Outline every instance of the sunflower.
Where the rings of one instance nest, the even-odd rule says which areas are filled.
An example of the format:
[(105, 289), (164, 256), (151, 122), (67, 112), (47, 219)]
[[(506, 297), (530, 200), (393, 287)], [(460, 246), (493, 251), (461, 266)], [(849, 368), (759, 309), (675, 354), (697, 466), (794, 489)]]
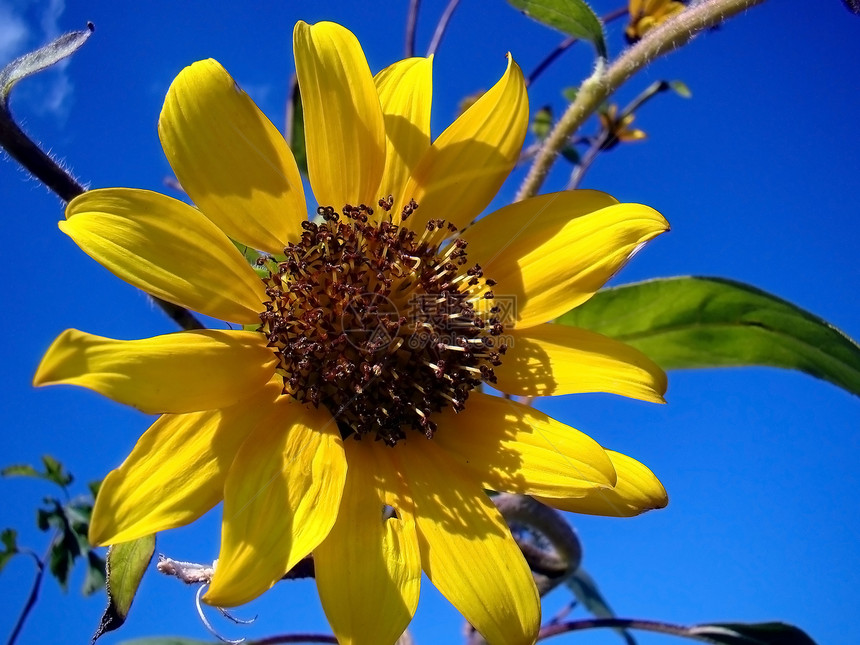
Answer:
[(620, 143), (625, 143), (643, 140), (647, 138), (647, 134), (643, 130), (631, 127), (635, 117), (634, 113), (627, 114), (622, 117), (618, 117), (618, 105), (612, 104), (607, 107), (600, 109), (597, 114), (602, 131), (605, 135), (606, 139), (601, 148), (604, 150), (610, 150), (615, 147)]
[[(71, 201), (59, 228), (108, 270), (147, 293), (243, 328), (195, 330), (124, 342), (67, 329), (49, 348), (35, 376), (35, 384), (76, 384), (160, 417), (141, 437), (125, 462), (106, 476), (95, 504), (89, 535), (94, 545), (114, 544), (190, 523), (223, 500), (221, 552), (205, 601), (220, 607), (246, 603), (267, 590), (303, 557), (312, 552), (321, 601), (337, 638), (344, 643), (394, 643), (416, 610), (422, 571), (490, 643), (533, 643), (539, 626), (540, 604), (529, 568), (486, 490), (531, 494), (560, 509), (622, 517), (666, 505), (665, 491), (649, 469), (530, 407), (478, 391), (483, 382), (516, 397), (602, 391), (662, 402), (666, 375), (640, 352), (592, 332), (545, 323), (585, 301), (645, 242), (668, 228), (663, 217), (647, 206), (621, 203), (593, 190), (551, 194), (512, 204), (468, 226), (489, 203), (515, 164), (528, 126), (528, 101), (521, 71), (509, 56), (503, 77), (431, 144), (431, 58), (405, 59), (372, 76), (357, 39), (341, 25), (298, 23), (294, 31), (295, 61), (303, 103), (310, 184), (319, 206), (309, 220), (298, 164), (277, 130), (215, 60), (200, 61), (183, 70), (168, 90), (158, 132), (169, 163), (196, 207), (157, 193), (127, 188), (92, 190)], [(261, 252), (255, 267), (248, 263), (239, 248)]]
[(625, 38), (630, 43), (638, 41), (650, 30), (682, 12), (686, 7), (682, 1), (676, 0), (629, 0), (628, 10), (629, 14), (629, 22), (625, 30)]

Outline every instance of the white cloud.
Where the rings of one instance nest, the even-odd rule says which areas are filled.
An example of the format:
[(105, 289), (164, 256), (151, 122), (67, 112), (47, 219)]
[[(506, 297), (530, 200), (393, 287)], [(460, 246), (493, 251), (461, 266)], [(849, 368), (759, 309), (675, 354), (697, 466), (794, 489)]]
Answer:
[(65, 8), (65, 0), (50, 0), (47, 8), (43, 14), (41, 20), (42, 29), (47, 41), (54, 39), (60, 35), (59, 26), (59, 20)]
[(11, 6), (0, 1), (0, 66), (4, 65), (22, 53), (29, 36), (29, 30), (24, 20), (19, 16), (15, 14)]
[[(65, 0), (32, 1), (24, 0), (0, 0), (0, 66), (27, 51), (32, 51), (61, 35), (60, 19), (65, 9)], [(67, 114), (73, 87), (67, 72), (68, 58), (22, 83), (16, 94), (38, 114), (52, 114), (63, 120)]]

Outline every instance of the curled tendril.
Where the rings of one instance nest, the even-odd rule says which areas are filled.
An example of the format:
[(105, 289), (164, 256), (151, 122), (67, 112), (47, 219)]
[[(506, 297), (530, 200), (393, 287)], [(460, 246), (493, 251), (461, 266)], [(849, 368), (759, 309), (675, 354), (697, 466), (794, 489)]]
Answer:
[[(205, 615), (203, 611), (201, 600), (203, 594), (208, 587), (208, 583), (204, 583), (199, 588), (195, 597), (195, 602), (198, 615), (201, 621), (207, 630), (211, 634), (219, 640), (230, 645), (239, 645), (247, 640), (243, 637), (238, 639), (229, 639), (221, 635), (212, 625)], [(218, 608), (221, 613), (229, 619), (236, 623), (242, 624), (246, 624), (256, 619), (256, 617), (249, 621), (241, 621), (228, 614), (223, 608)]]

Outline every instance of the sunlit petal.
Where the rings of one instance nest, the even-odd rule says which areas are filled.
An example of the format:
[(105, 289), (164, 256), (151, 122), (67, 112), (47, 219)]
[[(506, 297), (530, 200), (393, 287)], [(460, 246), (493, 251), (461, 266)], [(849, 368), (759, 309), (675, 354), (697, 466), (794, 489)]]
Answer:
[(246, 603), (267, 590), (301, 559), (317, 547), (328, 534), (334, 524), (340, 504), (346, 473), (346, 466), (340, 432), (327, 410), (308, 408), (283, 396), (241, 446), (227, 476), (225, 484), (221, 548), (215, 575), (204, 599), (209, 604), (228, 607)]
[(618, 475), (618, 479), (615, 487), (607, 490), (596, 490), (584, 497), (560, 499), (556, 498), (536, 497), (539, 501), (561, 510), (584, 514), (619, 517), (631, 517), (649, 510), (664, 508), (668, 503), (668, 496), (663, 486), (653, 473), (644, 465), (625, 455), (607, 450)]
[(178, 415), (163, 415), (144, 433), (122, 465), (109, 473), (100, 486), (89, 528), (89, 540), (94, 546), (123, 542), (187, 524), (195, 520), (222, 500), (224, 481), (237, 451), (251, 430), (256, 427), (280, 391), (280, 387), (273, 382), (258, 394), (228, 408)]
[(385, 162), (385, 127), (378, 94), (361, 47), (354, 35), (342, 26), (329, 22), (322, 22), (312, 25), (300, 21), (295, 26), (293, 39), (298, 81), (302, 98), (308, 167), (311, 185), (319, 205), (341, 209), (344, 205), (375, 204)]
[(443, 411), (438, 418), (439, 430), (435, 433), (434, 442), (450, 453), (451, 458), (465, 468), (486, 488), (496, 491), (555, 496), (584, 496), (599, 488), (610, 488), (615, 482), (615, 473), (611, 461), (599, 444), (586, 435), (530, 407), (508, 400), (473, 391), (463, 412)]
[(182, 70), (170, 86), (159, 121), (159, 133), (164, 151), (182, 187), (207, 217), (237, 242), (271, 253), (281, 253), (286, 243), (298, 240), (301, 222), (306, 220), (306, 208), (301, 177), (294, 157), (280, 133), (218, 62), (210, 59), (197, 62)]
[(503, 518), (482, 490), (481, 485), (453, 463), (442, 449), (419, 435), (394, 448), (406, 474), (413, 499), (423, 569), (433, 584), (487, 640), (495, 645), (520, 645), (535, 642), (540, 622), (540, 602), (531, 573)]
[(314, 552), (315, 575), (323, 607), (338, 641), (345, 645), (389, 645), (395, 642), (410, 622), (418, 603), (421, 574), (421, 564), (411, 503), (405, 493), (404, 486), (390, 459), (391, 448), (368, 441), (346, 440), (345, 451), (349, 469), (337, 522), (328, 536)]
[(420, 161), (405, 189), (404, 200), (415, 199), (420, 207), (407, 223), (414, 230), (421, 231), (429, 219), (442, 218), (461, 229), (477, 216), (491, 201), (513, 168), (521, 151), (528, 124), (528, 100), (522, 71), (509, 55), (507, 70), (501, 79), (437, 138)]
[(34, 378), (34, 385), (66, 384), (82, 386), (147, 413), (183, 413), (230, 406), (262, 387), (272, 376), (275, 366), (275, 355), (266, 346), (266, 338), (258, 332), (226, 330), (200, 330), (181, 332), (132, 341), (114, 340), (70, 329), (62, 333), (47, 351)]
[(430, 122), (432, 91), (432, 57), (426, 58), (412, 58), (397, 62), (378, 73), (374, 78), (384, 116), (386, 139), (386, 162), (378, 197), (395, 196), (395, 204), (401, 201), (405, 184), (411, 173), (430, 145)]
[(154, 296), (213, 317), (237, 323), (259, 323), (259, 313), (266, 298), (262, 282), (235, 247), (216, 225), (191, 206), (158, 193), (133, 189), (115, 188), (87, 191), (70, 202), (66, 211), (67, 220), (59, 222), (60, 229), (72, 238), (81, 249), (120, 278)]
[(514, 326), (521, 329), (549, 321), (585, 302), (646, 242), (669, 229), (666, 220), (652, 208), (637, 204), (607, 204), (612, 198), (593, 191), (575, 191), (544, 195), (507, 206), (479, 221), (463, 235), (468, 242), (468, 260), (481, 264), (485, 276), (496, 281), (495, 295), (513, 302)]
[(512, 330), (509, 334), (508, 350), (501, 365), (493, 370), (498, 381), (493, 386), (508, 394), (520, 396), (540, 396), (590, 392), (607, 392), (654, 402), (663, 402), (668, 380), (662, 369), (642, 353), (630, 346), (593, 332), (563, 325), (545, 324), (521, 330)]

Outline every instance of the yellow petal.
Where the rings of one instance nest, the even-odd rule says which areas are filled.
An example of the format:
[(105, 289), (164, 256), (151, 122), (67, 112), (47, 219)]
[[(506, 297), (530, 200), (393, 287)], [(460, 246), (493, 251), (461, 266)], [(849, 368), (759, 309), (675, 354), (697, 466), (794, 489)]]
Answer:
[[(314, 552), (315, 575), (323, 607), (339, 643), (343, 645), (391, 645), (399, 638), (411, 620), (418, 603), (421, 574), (421, 564), (411, 504), (402, 491), (403, 486), (388, 454), (392, 449), (369, 440), (358, 441), (348, 440), (345, 444), (346, 458), (349, 466), (344, 493), (337, 521), (329, 535)], [(385, 505), (393, 507), (395, 515), (384, 514)]]
[(375, 205), (385, 162), (385, 129), (379, 98), (367, 63), (359, 43), (353, 34), (342, 26), (329, 22), (322, 22), (312, 25), (299, 21), (295, 26), (293, 39), (297, 74), (303, 106), (307, 156), (310, 182), (318, 203), (339, 210), (347, 203), (356, 206), (362, 203)]
[(521, 69), (509, 55), (507, 70), (500, 80), (440, 135), (420, 161), (405, 189), (404, 200), (414, 198), (420, 207), (407, 223), (414, 230), (421, 231), (429, 219), (442, 218), (461, 229), (478, 215), (491, 201), (515, 165), (521, 151), (528, 124), (528, 99)]
[(469, 263), (477, 262), (483, 267), (485, 277), (496, 280), (496, 299), (507, 299), (514, 304), (514, 326), (521, 329), (549, 321), (586, 301), (646, 242), (668, 229), (668, 223), (659, 213), (644, 205), (615, 203), (611, 197), (595, 191), (574, 191), (539, 196), (507, 206), (479, 221), (465, 233)]
[(88, 388), (121, 403), (132, 406), (146, 413), (183, 413), (227, 407), (245, 398), (266, 384), (274, 372), (276, 359), (272, 351), (266, 347), (266, 337), (259, 332), (231, 330), (199, 330), (174, 333), (141, 340), (123, 341), (93, 335), (70, 328), (59, 336), (45, 354), (34, 378), (34, 385), (70, 384)]
[(193, 63), (181, 72), (170, 86), (159, 121), (159, 133), (164, 151), (181, 185), (202, 212), (229, 236), (242, 244), (271, 253), (282, 253), (286, 242), (297, 241), (301, 233), (301, 222), (307, 219), (302, 182), (294, 157), (280, 133), (218, 62), (210, 59)]
[(435, 442), (416, 435), (391, 449), (403, 469), (414, 501), (416, 522), (423, 569), (432, 583), (492, 645), (521, 645), (535, 642), (540, 623), (540, 602), (531, 573), (506, 524), (477, 481), (460, 469)]
[(82, 250), (122, 279), (152, 295), (213, 317), (239, 323), (256, 323), (267, 299), (262, 282), (228, 238), (196, 209), (180, 201), (149, 191), (117, 188), (88, 191), (70, 202), (66, 211), (67, 220), (59, 223), (60, 229), (74, 240)]
[(89, 541), (95, 545), (116, 544), (187, 524), (195, 520), (222, 500), (224, 481), (235, 454), (250, 431), (280, 393), (280, 386), (273, 382), (258, 394), (229, 408), (177, 415), (163, 415), (141, 436), (131, 453), (120, 467), (110, 472), (101, 484), (94, 508), (89, 530)]
[(432, 94), (432, 57), (426, 58), (412, 58), (400, 61), (379, 72), (374, 78), (384, 116), (386, 139), (386, 162), (378, 197), (394, 195), (396, 204), (401, 203), (404, 186), (412, 171), (430, 145), (430, 121)]
[(330, 414), (324, 408), (310, 409), (283, 396), (270, 409), (270, 413), (242, 444), (226, 478), (220, 555), (211, 586), (203, 599), (211, 605), (227, 607), (246, 603), (270, 588), (291, 568), (320, 544), (332, 528), (340, 505), (346, 474), (346, 463), (339, 431)]
[(619, 517), (631, 517), (649, 510), (664, 508), (668, 503), (668, 496), (662, 484), (646, 466), (627, 456), (613, 451), (607, 450), (618, 475), (618, 480), (615, 487), (609, 490), (597, 490), (583, 498), (570, 498), (566, 499), (535, 497), (540, 501), (561, 510), (584, 514)]
[(472, 391), (462, 412), (444, 411), (436, 418), (439, 428), (432, 440), (449, 453), (451, 459), (470, 471), (472, 476), (486, 488), (497, 491), (563, 497), (588, 495), (596, 488), (611, 488), (615, 483), (615, 474), (611, 461), (599, 444), (586, 435), (530, 407), (508, 400)]
[(493, 386), (508, 394), (520, 396), (540, 396), (592, 392), (606, 392), (654, 402), (663, 402), (668, 380), (662, 369), (641, 352), (630, 346), (594, 332), (563, 325), (543, 324), (520, 331), (512, 330), (509, 334), (509, 347), (501, 366), (493, 368), (498, 381)]

